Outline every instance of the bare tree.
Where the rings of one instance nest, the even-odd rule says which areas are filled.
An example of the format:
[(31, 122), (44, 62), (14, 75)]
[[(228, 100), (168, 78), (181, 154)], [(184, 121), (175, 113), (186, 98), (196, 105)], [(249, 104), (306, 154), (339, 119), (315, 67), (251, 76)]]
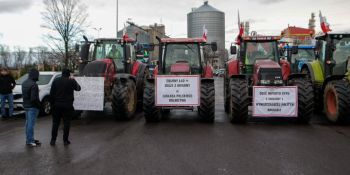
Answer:
[(73, 42), (79, 35), (83, 33), (86, 26), (87, 16), (86, 6), (79, 0), (44, 0), (45, 9), (42, 15), (45, 24), (41, 25), (49, 31), (46, 36), (50, 43), (49, 45), (53, 51), (55, 51), (61, 54), (64, 61), (64, 66), (69, 66), (70, 60), (69, 54), (70, 48), (73, 48)]
[(1, 58), (0, 62), (3, 66), (8, 67), (10, 62), (10, 51), (8, 46), (4, 45), (0, 45), (0, 58)]
[(24, 60), (25, 60), (26, 54), (25, 50), (24, 50), (20, 47), (19, 46), (15, 46), (14, 49), (14, 59), (15, 63), (14, 63), (16, 68), (19, 69), (17, 68), (22, 68)]

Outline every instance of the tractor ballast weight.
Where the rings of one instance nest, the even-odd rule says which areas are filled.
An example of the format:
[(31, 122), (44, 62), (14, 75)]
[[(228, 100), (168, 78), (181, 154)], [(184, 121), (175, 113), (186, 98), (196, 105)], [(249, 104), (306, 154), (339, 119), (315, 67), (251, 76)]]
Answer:
[(298, 94), (297, 107), (298, 111), (297, 116), (297, 120), (302, 123), (308, 123), (313, 112), (313, 90), (312, 85), (305, 75), (301, 74), (291, 74), (290, 63), (284, 59), (280, 59), (277, 44), (279, 37), (275, 36), (245, 36), (241, 38), (239, 49), (232, 45), (230, 49), (232, 54), (238, 53), (237, 59), (231, 59), (226, 64), (226, 72), (224, 78), (224, 101), (225, 111), (229, 114), (231, 123), (245, 123), (249, 117), (248, 112), (248, 107), (253, 103), (253, 89), (259, 87), (270, 88), (296, 86)]
[(340, 123), (350, 118), (350, 79), (349, 75), (350, 65), (350, 33), (329, 33), (316, 37), (316, 60), (305, 64), (302, 68), (302, 72), (308, 75), (312, 82), (315, 90), (315, 102), (317, 111), (324, 111), (328, 120), (333, 123)]
[[(203, 56), (203, 47), (210, 44), (206, 44), (206, 40), (202, 38), (157, 38), (159, 42), (159, 57), (158, 64), (155, 68), (153, 74), (155, 76), (147, 80), (146, 86), (144, 92), (143, 110), (146, 122), (157, 122), (173, 109), (184, 109), (193, 110), (198, 106), (198, 115), (201, 120), (207, 122), (213, 122), (215, 118), (215, 88), (213, 76), (213, 68)], [(181, 105), (173, 106), (156, 106), (156, 95), (155, 88), (157, 78), (164, 76), (180, 77), (193, 76), (200, 77), (199, 92), (191, 92), (198, 94), (200, 99), (199, 106), (186, 105), (182, 106)], [(216, 43), (210, 43), (213, 52), (217, 50)]]
[(138, 105), (142, 105), (143, 90), (145, 81), (147, 76), (147, 66), (140, 62), (136, 61), (134, 46), (134, 41), (131, 39), (125, 39), (103, 38), (97, 39), (92, 42), (87, 40), (84, 36), (84, 41), (80, 52), (81, 62), (80, 75), (89, 77), (104, 77), (104, 102), (110, 102), (116, 119), (123, 120), (132, 118)]

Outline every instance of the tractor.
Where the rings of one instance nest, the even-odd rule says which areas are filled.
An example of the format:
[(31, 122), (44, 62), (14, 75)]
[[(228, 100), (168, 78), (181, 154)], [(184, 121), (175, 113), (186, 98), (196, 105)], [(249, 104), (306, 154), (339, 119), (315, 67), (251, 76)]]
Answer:
[(305, 64), (302, 68), (302, 72), (307, 74), (312, 81), (315, 91), (315, 102), (317, 111), (324, 111), (328, 120), (333, 123), (340, 123), (345, 121), (350, 115), (350, 76), (349, 72), (350, 68), (350, 33), (329, 33), (316, 37), (316, 60)]
[[(211, 50), (215, 52), (218, 49), (216, 43), (207, 44), (205, 38), (157, 38), (159, 45), (159, 56), (158, 63), (153, 72), (154, 76), (148, 79), (147, 80), (144, 92), (143, 109), (146, 122), (158, 122), (172, 110), (177, 109), (194, 110), (198, 108), (199, 119), (204, 122), (213, 122), (215, 118), (215, 88), (213, 76), (213, 69), (211, 65), (209, 65), (209, 61), (205, 60), (203, 51), (206, 46), (211, 45)], [(186, 90), (189, 86), (196, 87), (186, 94), (181, 92)], [(182, 102), (186, 102), (193, 96), (195, 103), (188, 104)], [(162, 79), (172, 83), (165, 84), (165, 86), (161, 86), (161, 81)], [(190, 77), (195, 79), (192, 84), (188, 83)], [(161, 103), (159, 98), (163, 98), (167, 102)], [(167, 93), (161, 96), (161, 92)]]
[(313, 45), (299, 45), (295, 46), (285, 45), (283, 48), (284, 52), (284, 56), (286, 56), (288, 61), (291, 65), (291, 72), (294, 73), (301, 73), (301, 69), (305, 63), (314, 61), (316, 57), (315, 54), (315, 46)]
[[(226, 64), (226, 70), (224, 78), (224, 102), (225, 110), (229, 115), (231, 123), (246, 123), (249, 116), (249, 106), (252, 106), (252, 117), (291, 117), (296, 118), (299, 123), (308, 123), (313, 113), (313, 90), (312, 85), (305, 75), (301, 74), (291, 74), (290, 64), (287, 60), (279, 58), (278, 44), (279, 36), (241, 36), (238, 55), (237, 52), (237, 46), (231, 45), (230, 50), (231, 54), (237, 54), (237, 59), (231, 59)], [(292, 99), (288, 96), (282, 96), (289, 93), (289, 88), (294, 88)], [(271, 95), (259, 100), (267, 102), (259, 103), (258, 95)], [(294, 111), (286, 107), (289, 106), (294, 107)], [(261, 112), (256, 112), (258, 109), (266, 110)], [(288, 100), (292, 100), (294, 102), (287, 103)], [(284, 114), (285, 110), (289, 111)]]
[(104, 38), (96, 39), (91, 42), (84, 36), (84, 42), (81, 48), (80, 53), (81, 62), (79, 70), (81, 76), (92, 77), (104, 77), (104, 102), (111, 102), (115, 118), (119, 120), (126, 120), (132, 118), (138, 106), (142, 107), (143, 92), (145, 79), (148, 75), (148, 69), (146, 65), (136, 60), (135, 47), (134, 48), (135, 41), (130, 38), (117, 39), (115, 38)]

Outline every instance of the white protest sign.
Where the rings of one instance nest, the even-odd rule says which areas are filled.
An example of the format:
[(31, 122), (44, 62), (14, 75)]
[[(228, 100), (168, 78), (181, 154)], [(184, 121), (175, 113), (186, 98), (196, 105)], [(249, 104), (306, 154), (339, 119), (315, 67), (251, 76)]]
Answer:
[(97, 111), (103, 111), (104, 105), (104, 78), (102, 77), (75, 77), (75, 80), (78, 82), (81, 87), (81, 91), (75, 91), (74, 94), (74, 106), (75, 110)]
[(155, 94), (156, 106), (200, 106), (200, 75), (156, 75), (156, 81)]
[(297, 117), (298, 111), (298, 90), (296, 86), (274, 87), (264, 87), (254, 86), (253, 89), (253, 116), (258, 117)]

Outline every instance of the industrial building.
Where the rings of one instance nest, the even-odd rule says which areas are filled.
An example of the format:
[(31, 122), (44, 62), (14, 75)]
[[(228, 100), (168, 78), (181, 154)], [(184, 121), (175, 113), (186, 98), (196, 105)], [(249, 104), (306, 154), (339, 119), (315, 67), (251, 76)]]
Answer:
[(215, 69), (223, 67), (224, 63), (227, 58), (227, 52), (225, 48), (225, 13), (209, 5), (208, 1), (204, 1), (203, 5), (197, 8), (192, 8), (191, 12), (187, 14), (187, 31), (188, 37), (192, 38), (197, 37), (202, 37), (203, 33), (203, 27), (204, 25), (208, 32), (207, 35), (207, 39), (208, 43), (213, 42), (217, 42), (218, 46), (218, 50), (215, 54), (211, 53), (207, 54), (207, 56)]

